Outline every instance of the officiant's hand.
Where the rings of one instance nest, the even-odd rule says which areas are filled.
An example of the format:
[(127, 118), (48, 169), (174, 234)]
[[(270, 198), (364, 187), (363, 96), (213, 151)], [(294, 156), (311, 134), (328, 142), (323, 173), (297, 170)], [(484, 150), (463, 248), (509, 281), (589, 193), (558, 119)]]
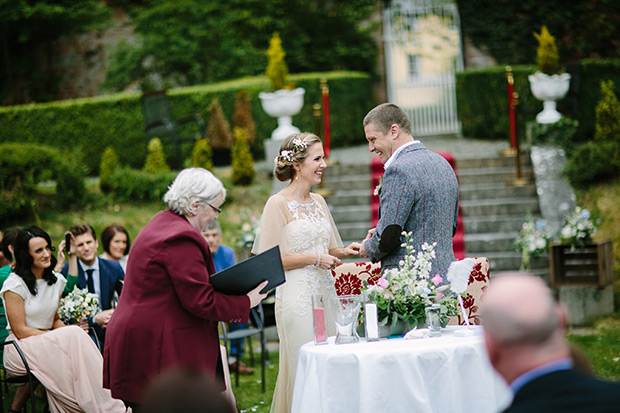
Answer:
[(259, 292), (266, 286), (267, 286), (268, 282), (269, 281), (265, 280), (254, 289), (250, 291), (247, 295), (250, 299), (250, 307), (252, 308), (258, 305), (267, 295), (267, 293), (263, 293)]
[(368, 238), (367, 238), (362, 241), (361, 246), (359, 252), (359, 256), (362, 258), (368, 258), (368, 255), (365, 248), (365, 243)]

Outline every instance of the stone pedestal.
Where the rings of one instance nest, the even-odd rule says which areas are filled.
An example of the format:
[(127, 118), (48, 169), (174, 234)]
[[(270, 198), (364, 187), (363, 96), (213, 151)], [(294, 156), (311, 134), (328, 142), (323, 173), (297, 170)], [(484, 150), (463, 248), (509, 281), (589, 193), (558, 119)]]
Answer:
[(610, 285), (602, 288), (596, 287), (572, 286), (567, 286), (559, 287), (559, 300), (567, 307), (569, 316), (569, 321), (572, 326), (577, 326), (587, 324), (592, 318), (600, 316), (612, 314), (614, 310), (613, 286)]

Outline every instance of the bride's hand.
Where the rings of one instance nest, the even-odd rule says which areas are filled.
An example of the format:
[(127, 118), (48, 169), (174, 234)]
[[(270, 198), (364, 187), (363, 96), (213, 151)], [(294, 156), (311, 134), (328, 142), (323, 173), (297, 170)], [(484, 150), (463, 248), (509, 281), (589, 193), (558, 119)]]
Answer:
[(352, 243), (342, 249), (342, 251), (345, 257), (348, 257), (358, 255), (361, 247), (361, 243), (357, 242), (352, 242)]
[(332, 255), (328, 254), (320, 254), (320, 262), (318, 266), (319, 267), (323, 269), (330, 270), (335, 268), (335, 267), (341, 263), (340, 259)]

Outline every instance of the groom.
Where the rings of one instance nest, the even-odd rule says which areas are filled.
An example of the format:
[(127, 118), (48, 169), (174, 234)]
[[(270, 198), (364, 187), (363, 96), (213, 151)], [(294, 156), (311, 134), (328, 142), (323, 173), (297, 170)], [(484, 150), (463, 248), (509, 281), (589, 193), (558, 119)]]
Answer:
[(373, 262), (381, 261), (382, 268), (397, 267), (400, 260), (404, 258), (406, 249), (401, 246), (401, 232), (413, 232), (414, 247), (417, 252), (422, 244), (437, 242), (436, 253), (431, 274), (446, 275), (450, 263), (455, 260), (452, 239), (456, 231), (458, 215), (458, 183), (453, 169), (443, 157), (429, 150), (419, 141), (414, 139), (411, 133), (410, 122), (405, 112), (395, 104), (385, 103), (373, 108), (363, 120), (364, 129), (370, 152), (376, 152), (384, 164), (385, 171), (379, 191), (380, 203), (378, 225), (369, 231), (368, 235), (362, 242), (360, 256), (370, 257)]

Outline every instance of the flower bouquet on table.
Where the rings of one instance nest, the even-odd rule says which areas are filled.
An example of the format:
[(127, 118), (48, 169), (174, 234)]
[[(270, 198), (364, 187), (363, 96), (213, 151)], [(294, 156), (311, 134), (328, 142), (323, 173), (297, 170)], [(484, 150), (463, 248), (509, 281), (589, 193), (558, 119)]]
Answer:
[(526, 222), (524, 222), (518, 236), (514, 242), (514, 249), (522, 255), (521, 271), (526, 271), (530, 270), (530, 265), (531, 257), (537, 257), (546, 251), (551, 241), (551, 238), (547, 231), (545, 219), (538, 219), (535, 223), (530, 213), (528, 211)]
[(563, 228), (560, 231), (558, 236), (559, 240), (562, 244), (570, 245), (572, 251), (577, 247), (583, 247), (587, 242), (591, 241), (592, 237), (596, 234), (598, 222), (593, 221), (589, 211), (578, 206), (577, 206), (574, 212), (566, 216)]
[(406, 248), (406, 258), (400, 261), (398, 267), (384, 270), (380, 275), (367, 278), (362, 289), (362, 294), (369, 300), (376, 303), (379, 325), (390, 329), (390, 334), (399, 334), (411, 328), (424, 327), (426, 320), (425, 307), (435, 304), (440, 304), (441, 323), (445, 327), (450, 317), (458, 314), (458, 303), (456, 295), (444, 281), (441, 274), (431, 274), (432, 262), (436, 255), (435, 251), (436, 243), (430, 244), (424, 243), (417, 252), (413, 245), (411, 232), (403, 232), (404, 241), (401, 246)]
[(69, 325), (83, 322), (96, 315), (99, 311), (98, 294), (90, 293), (85, 289), (81, 290), (76, 286), (67, 296), (61, 299), (60, 306), (58, 312), (61, 319), (66, 325)]

